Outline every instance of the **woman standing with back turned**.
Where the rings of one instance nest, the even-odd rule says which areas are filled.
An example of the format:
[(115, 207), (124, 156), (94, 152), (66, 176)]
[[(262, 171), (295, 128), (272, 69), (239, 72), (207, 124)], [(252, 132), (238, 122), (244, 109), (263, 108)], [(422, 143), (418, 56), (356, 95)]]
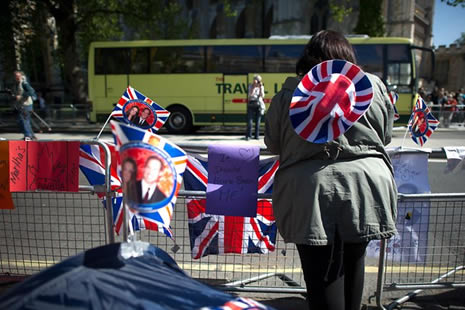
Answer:
[[(393, 110), (385, 86), (380, 79), (373, 75), (364, 73), (355, 65), (355, 56), (351, 44), (340, 34), (333, 31), (321, 31), (311, 38), (297, 64), (296, 73), (305, 77), (287, 79), (281, 91), (275, 95), (266, 116), (265, 143), (271, 152), (280, 155), (280, 167), (275, 177), (273, 189), (273, 207), (280, 233), (286, 242), (295, 243), (298, 249), (308, 293), (308, 301), (311, 309), (360, 309), (364, 283), (365, 251), (369, 240), (389, 238), (396, 234), (395, 224), (397, 201), (397, 193), (390, 160), (384, 148), (390, 141), (393, 121)], [(339, 120), (345, 120), (348, 124), (340, 125)], [(359, 115), (358, 119), (353, 117), (354, 113)], [(309, 113), (304, 117), (299, 114)]]

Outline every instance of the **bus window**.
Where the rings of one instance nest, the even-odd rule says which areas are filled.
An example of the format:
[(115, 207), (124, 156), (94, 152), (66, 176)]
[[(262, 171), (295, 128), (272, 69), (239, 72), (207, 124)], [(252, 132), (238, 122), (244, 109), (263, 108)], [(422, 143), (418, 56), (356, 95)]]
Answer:
[(180, 72), (180, 73), (184, 72), (189, 73), (203, 73), (205, 68), (205, 51), (204, 47), (196, 46), (188, 46), (182, 47), (177, 49), (178, 53), (180, 53), (179, 57), (181, 60), (181, 67), (177, 67), (175, 72)]
[(140, 47), (138, 48), (131, 48), (130, 51), (131, 64), (130, 71), (131, 74), (145, 74), (149, 73), (149, 48)]
[[(412, 74), (411, 69), (411, 55), (408, 45), (387, 45), (387, 66), (388, 70), (387, 75), (387, 83), (390, 85), (405, 86), (409, 86), (411, 83), (411, 78)], [(398, 88), (398, 92), (402, 92), (403, 88)], [(405, 89), (406, 92), (411, 90)]]
[(200, 73), (204, 72), (204, 48), (199, 46), (188, 46), (184, 47), (152, 47), (150, 50), (150, 73)]
[(387, 58), (389, 62), (410, 62), (410, 58), (411, 52), (410, 54), (409, 46), (405, 45), (399, 45), (386, 45), (387, 47)]
[(302, 54), (304, 46), (300, 45), (277, 45), (273, 46), (265, 46), (265, 72), (273, 73), (296, 72), (296, 63)]
[(95, 74), (127, 74), (128, 72), (127, 64), (128, 64), (128, 48), (97, 48), (95, 51), (95, 64), (94, 66)]
[(409, 63), (389, 63), (388, 66), (388, 72), (387, 81), (388, 85), (410, 85), (411, 81), (411, 64)]
[(384, 63), (383, 54), (383, 45), (372, 45), (366, 44), (368, 45), (353, 45), (354, 50), (356, 55), (357, 64), (365, 71), (376, 75), (383, 80), (383, 61)]
[(95, 50), (94, 63), (94, 71), (96, 75), (100, 75), (105, 74), (105, 66), (104, 61), (105, 57), (104, 53), (104, 49), (100, 48), (96, 48)]
[(207, 46), (207, 72), (212, 73), (238, 73), (259, 72), (263, 72), (263, 46)]

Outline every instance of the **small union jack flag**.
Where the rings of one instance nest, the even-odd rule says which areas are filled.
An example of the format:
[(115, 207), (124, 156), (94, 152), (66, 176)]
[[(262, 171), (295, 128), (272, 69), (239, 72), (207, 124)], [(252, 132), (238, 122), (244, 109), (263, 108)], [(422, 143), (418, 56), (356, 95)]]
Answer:
[(430, 110), (422, 98), (417, 93), (415, 100), (415, 104), (414, 109), (408, 123), (408, 129), (413, 141), (421, 146), (423, 146), (436, 128), (439, 126), (439, 122), (432, 114)]
[[(105, 153), (103, 149), (98, 145), (84, 145), (84, 144), (80, 146), (80, 158), (79, 162), (80, 168), (86, 178), (91, 185), (101, 185), (105, 184)], [(120, 189), (121, 185), (121, 181), (118, 175), (115, 164), (112, 164), (110, 168), (111, 174), (111, 189), (114, 190)], [(109, 149), (112, 156), (116, 153), (115, 146), (114, 144), (104, 142)], [(101, 198), (105, 197), (103, 193), (96, 193)], [(112, 162), (116, 163), (115, 158), (112, 158)]]
[[(259, 199), (257, 203), (257, 217), (245, 217), (213, 215), (205, 213), (206, 199), (187, 199), (189, 231), (193, 259), (197, 259), (210, 254), (241, 253), (257, 253), (264, 254), (275, 250), (277, 229), (272, 209), (271, 201), (267, 199)], [(187, 167), (184, 177), (185, 190), (206, 191), (208, 180), (208, 160), (200, 155), (188, 155)], [(260, 161), (259, 168), (258, 193), (271, 193), (274, 177), (280, 162), (274, 157)]]
[(389, 92), (389, 97), (394, 109), (394, 121), (398, 120), (400, 117), (396, 106), (396, 102), (398, 101), (399, 96), (396, 92), (392, 91)]
[(151, 120), (150, 124), (154, 124), (146, 126), (150, 128), (142, 127), (142, 128), (154, 133), (158, 131), (164, 124), (168, 118), (171, 113), (165, 109), (152, 100), (136, 90), (130, 86), (128, 86), (117, 104), (110, 115), (117, 120), (130, 124), (132, 123), (127, 117), (126, 113), (128, 109), (132, 105), (140, 105), (139, 110), (145, 106), (149, 108), (153, 112), (153, 116), (151, 115)]
[[(80, 168), (90, 185), (104, 185), (105, 181), (105, 154), (103, 149), (98, 145), (81, 145), (80, 150)], [(117, 234), (120, 234), (123, 220), (123, 210), (122, 206), (123, 198), (119, 173), (117, 171), (117, 165), (119, 161), (119, 157), (114, 144), (104, 142), (109, 149), (112, 157), (111, 174), (111, 190), (115, 191), (115, 197), (112, 198), (112, 205), (114, 229)], [(152, 229), (153, 226), (150, 221), (141, 217), (136, 213), (132, 212), (128, 212), (128, 217), (132, 224), (134, 231), (145, 229)], [(98, 197), (102, 199), (103, 206), (106, 208), (106, 198), (103, 192), (97, 192)]]
[(226, 302), (224, 305), (215, 307), (204, 307), (199, 310), (263, 310), (272, 309), (254, 300), (249, 298), (239, 297), (239, 298)]
[[(174, 194), (168, 204), (162, 207), (158, 207), (152, 212), (139, 212), (137, 213), (144, 221), (139, 223), (139, 227), (156, 231), (159, 231), (172, 238), (173, 234), (170, 224), (179, 190), (183, 180), (183, 174), (186, 168), (186, 153), (180, 148), (166, 139), (142, 129), (135, 127), (126, 125), (115, 121), (110, 121), (112, 131), (116, 144), (117, 151), (125, 144), (129, 142), (139, 142), (148, 144), (157, 148), (162, 152), (165, 152), (170, 157), (175, 168), (176, 187), (174, 190)], [(158, 186), (163, 185), (162, 179), (160, 179)]]
[(334, 140), (350, 128), (364, 113), (370, 105), (373, 96), (372, 85), (365, 73), (357, 66), (349, 62), (341, 60), (330, 60), (321, 63), (312, 68), (303, 78), (293, 94), (289, 110), (291, 123), (295, 131), (305, 140), (315, 143), (325, 143)]

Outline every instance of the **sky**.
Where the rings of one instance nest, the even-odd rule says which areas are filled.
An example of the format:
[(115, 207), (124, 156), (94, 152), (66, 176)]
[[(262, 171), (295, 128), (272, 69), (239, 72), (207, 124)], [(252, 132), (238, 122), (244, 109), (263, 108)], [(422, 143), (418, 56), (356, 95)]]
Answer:
[(437, 46), (442, 45), (451, 45), (454, 41), (460, 37), (462, 32), (465, 32), (465, 8), (459, 5), (455, 7), (450, 6), (445, 3), (439, 0), (435, 0), (435, 10), (433, 20), (433, 45), (437, 47)]

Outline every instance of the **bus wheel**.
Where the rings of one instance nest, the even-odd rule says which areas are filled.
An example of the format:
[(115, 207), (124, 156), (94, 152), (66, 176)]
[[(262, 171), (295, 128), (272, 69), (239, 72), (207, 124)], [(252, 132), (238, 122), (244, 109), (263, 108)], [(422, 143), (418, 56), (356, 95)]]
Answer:
[(176, 106), (168, 108), (170, 115), (166, 123), (167, 128), (169, 133), (188, 133), (192, 131), (193, 126), (192, 122), (192, 118), (188, 110), (182, 107)]

